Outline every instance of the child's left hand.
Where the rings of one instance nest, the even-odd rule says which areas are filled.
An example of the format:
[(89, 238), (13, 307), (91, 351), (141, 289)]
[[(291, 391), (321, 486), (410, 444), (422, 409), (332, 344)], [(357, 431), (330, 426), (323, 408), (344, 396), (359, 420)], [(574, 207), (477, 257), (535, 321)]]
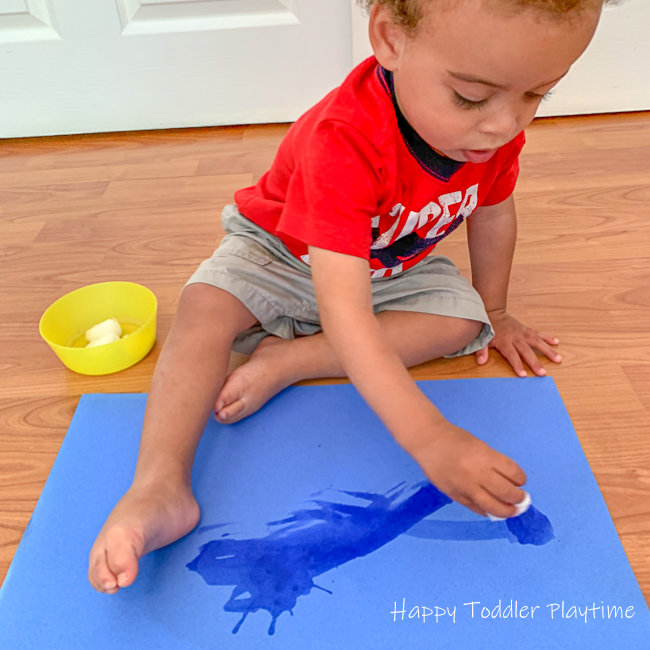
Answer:
[(476, 352), (477, 361), (480, 366), (488, 362), (488, 348), (496, 348), (510, 364), (519, 377), (528, 376), (523, 364), (525, 361), (535, 374), (539, 376), (545, 376), (546, 372), (535, 354), (535, 349), (556, 363), (560, 363), (562, 358), (551, 346), (557, 345), (560, 341), (556, 338), (523, 325), (504, 310), (496, 310), (488, 313), (496, 336), (490, 341), (489, 345)]

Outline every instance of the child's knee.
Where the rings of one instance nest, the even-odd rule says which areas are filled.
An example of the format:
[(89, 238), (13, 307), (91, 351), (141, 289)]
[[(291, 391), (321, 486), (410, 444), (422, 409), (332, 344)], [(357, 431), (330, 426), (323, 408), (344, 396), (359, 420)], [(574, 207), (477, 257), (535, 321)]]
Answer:
[(185, 286), (181, 293), (177, 315), (177, 319), (194, 325), (205, 324), (217, 330), (228, 330), (235, 335), (249, 328), (255, 323), (256, 319), (249, 310), (237, 297), (225, 290), (205, 283), (197, 282)]
[(483, 323), (479, 321), (467, 319), (459, 319), (458, 328), (459, 349), (461, 349), (472, 343), (479, 335), (483, 328)]

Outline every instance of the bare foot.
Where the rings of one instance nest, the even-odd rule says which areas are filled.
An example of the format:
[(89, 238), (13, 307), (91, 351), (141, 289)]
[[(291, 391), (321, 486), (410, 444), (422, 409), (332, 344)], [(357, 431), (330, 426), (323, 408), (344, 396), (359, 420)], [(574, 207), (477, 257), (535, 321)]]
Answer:
[(132, 486), (115, 507), (102, 528), (91, 550), (89, 560), (89, 579), (93, 587), (101, 593), (115, 594), (121, 588), (131, 585), (138, 575), (138, 559), (149, 552), (170, 544), (189, 532), (197, 525), (200, 515), (199, 507), (189, 487), (172, 488), (166, 484), (144, 487)]
[(288, 370), (287, 355), (287, 348), (292, 345), (292, 341), (287, 341), (275, 336), (267, 336), (258, 345), (249, 361), (234, 370), (226, 379), (215, 405), (215, 418), (218, 422), (229, 424), (239, 421), (258, 410), (272, 397), (297, 380)]

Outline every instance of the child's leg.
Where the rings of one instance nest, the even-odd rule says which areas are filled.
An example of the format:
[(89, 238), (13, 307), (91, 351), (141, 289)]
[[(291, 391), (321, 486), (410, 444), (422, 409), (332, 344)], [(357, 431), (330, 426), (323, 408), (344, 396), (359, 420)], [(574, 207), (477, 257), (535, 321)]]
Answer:
[(132, 486), (115, 507), (99, 534), (91, 551), (89, 562), (89, 580), (98, 591), (114, 593), (122, 586), (130, 585), (137, 575), (139, 558), (146, 553), (166, 545), (185, 535), (197, 525), (200, 512), (191, 490), (191, 473), (195, 451), (227, 372), (231, 345), (237, 334), (252, 326), (256, 320), (242, 302), (226, 291), (206, 284), (189, 284), (182, 292), (173, 325), (156, 366), (147, 403), (137, 468)]
[[(325, 335), (320, 333), (288, 341), (270, 336), (262, 341), (249, 361), (235, 370), (227, 379), (216, 403), (219, 422), (233, 423), (254, 412), (279, 391), (296, 382), (306, 379), (329, 377), (345, 377), (344, 372)], [(483, 326), (483, 322), (410, 311), (383, 311), (377, 316), (387, 341), (392, 345), (407, 368), (460, 350), (475, 340)]]

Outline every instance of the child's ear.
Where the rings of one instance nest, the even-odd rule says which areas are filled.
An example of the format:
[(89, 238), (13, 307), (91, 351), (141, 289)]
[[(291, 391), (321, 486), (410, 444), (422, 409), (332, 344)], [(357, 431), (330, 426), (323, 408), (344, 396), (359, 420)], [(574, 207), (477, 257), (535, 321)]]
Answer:
[(380, 64), (388, 70), (393, 71), (397, 69), (405, 45), (406, 35), (403, 28), (396, 23), (390, 10), (383, 4), (374, 3), (371, 8), (369, 19), (369, 37), (375, 56)]

